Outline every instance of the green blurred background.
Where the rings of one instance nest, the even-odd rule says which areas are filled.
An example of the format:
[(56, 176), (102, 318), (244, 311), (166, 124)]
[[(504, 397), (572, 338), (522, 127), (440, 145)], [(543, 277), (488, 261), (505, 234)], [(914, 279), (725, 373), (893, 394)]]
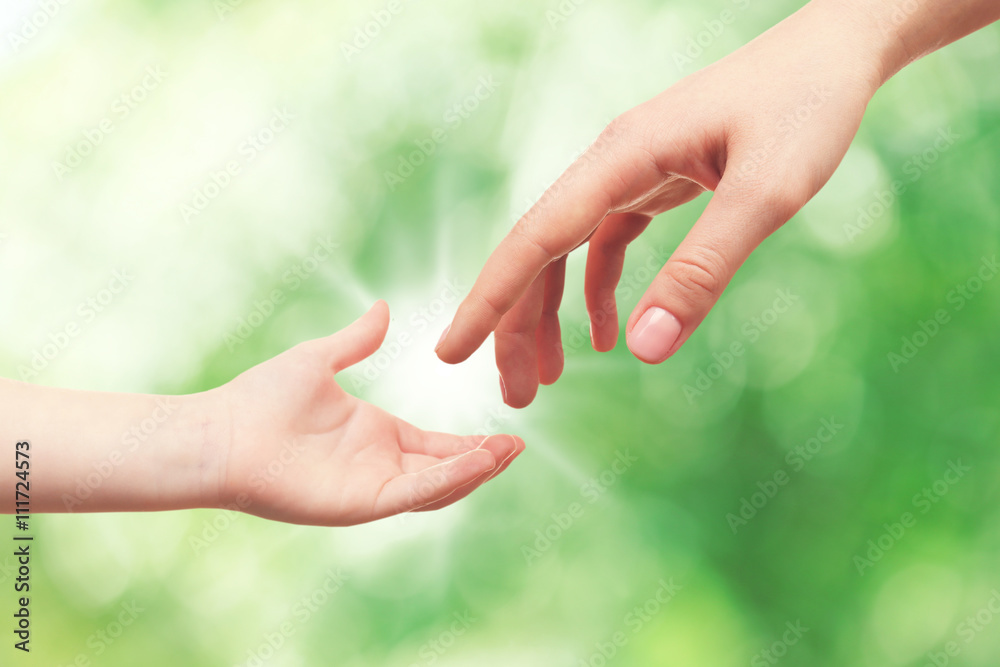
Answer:
[[(29, 661), (14, 652), (6, 629), (0, 663), (52, 665), (540, 665), (996, 665), (1000, 651), (1000, 508), (998, 281), (975, 279), (998, 250), (1000, 215), (1000, 31), (994, 26), (907, 69), (880, 91), (843, 165), (823, 192), (753, 256), (686, 348), (660, 368), (637, 363), (623, 346), (602, 356), (588, 348), (580, 253), (570, 258), (563, 312), (565, 376), (522, 412), (502, 408), (489, 346), (459, 368), (435, 360), (432, 345), (489, 253), (513, 222), (613, 117), (738, 47), (797, 8), (796, 2), (468, 2), (121, 0), (63, 4), (17, 0), (0, 9), (0, 307), (0, 373), (15, 378), (66, 323), (79, 322), (82, 333), (43, 365), (33, 381), (58, 387), (183, 394), (216, 386), (296, 343), (346, 326), (376, 298), (386, 298), (394, 316), (388, 340), (409, 339), (342, 377), (347, 388), (426, 429), (521, 433), (529, 448), (509, 472), (452, 509), (346, 529), (300, 528), (220, 511), (36, 518), (33, 650)], [(706, 197), (661, 217), (631, 250), (620, 295), (624, 314), (708, 201)], [(0, 558), (0, 611), (13, 610), (12, 557)], [(119, 294), (103, 293), (117, 269), (134, 276)], [(709, 28), (726, 8), (736, 19), (716, 36)], [(311, 261), (320, 242), (338, 245), (331, 260)], [(771, 310), (782, 289), (793, 303), (784, 314)], [(80, 303), (107, 300), (85, 320)], [(285, 299), (270, 313), (266, 301), (277, 288)], [(927, 326), (942, 309), (948, 323)], [(743, 356), (725, 355), (739, 341)]]

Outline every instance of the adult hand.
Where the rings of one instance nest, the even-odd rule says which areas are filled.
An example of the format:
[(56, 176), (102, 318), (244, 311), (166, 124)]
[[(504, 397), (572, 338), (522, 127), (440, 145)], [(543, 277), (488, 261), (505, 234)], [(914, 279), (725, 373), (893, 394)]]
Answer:
[(715, 192), (703, 214), (659, 272), (628, 318), (625, 337), (631, 352), (642, 361), (655, 365), (669, 358), (692, 335), (750, 253), (803, 206), (830, 178), (856, 133), (867, 104), (885, 77), (884, 52), (890, 52), (890, 42), (865, 12), (832, 2), (815, 2), (724, 59), (684, 79), (660, 95), (616, 118), (592, 145), (545, 193), (494, 251), (437, 347), (439, 358), (450, 363), (462, 362), (494, 331), (496, 356), (505, 403), (520, 408), (532, 402), (539, 384), (553, 383), (561, 373), (563, 362), (558, 316), (566, 254), (588, 242), (585, 288), (593, 348), (603, 352), (615, 347), (619, 331), (614, 292), (622, 272), (626, 247), (644, 231), (654, 216), (691, 200), (707, 189)]

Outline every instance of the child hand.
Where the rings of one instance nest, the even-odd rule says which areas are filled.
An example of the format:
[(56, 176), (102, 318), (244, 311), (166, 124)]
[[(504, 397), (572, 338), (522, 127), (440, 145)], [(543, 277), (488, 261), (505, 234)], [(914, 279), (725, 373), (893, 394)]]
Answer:
[(424, 431), (346, 393), (335, 381), (335, 374), (377, 352), (390, 324), (388, 306), (380, 300), (361, 318), (335, 335), (301, 344), (245, 372), (216, 391), (231, 417), (228, 445), (220, 474), (220, 502), (262, 517), (294, 523), (332, 526), (357, 524), (408, 511), (438, 509), (458, 500), (504, 469), (525, 448), (522, 439), (512, 436), (460, 436)]

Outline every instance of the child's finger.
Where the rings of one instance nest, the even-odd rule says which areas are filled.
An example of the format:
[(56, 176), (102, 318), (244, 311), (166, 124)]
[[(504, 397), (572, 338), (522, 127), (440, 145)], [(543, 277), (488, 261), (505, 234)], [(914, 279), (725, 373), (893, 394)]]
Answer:
[(459, 488), (474, 481), (485, 473), (494, 469), (498, 463), (491, 452), (485, 449), (475, 449), (450, 460), (415, 473), (406, 474), (389, 481), (383, 488), (376, 502), (374, 518), (380, 518), (412, 510), (444, 498)]
[(328, 360), (335, 373), (339, 372), (363, 360), (376, 352), (383, 342), (389, 326), (389, 310), (385, 301), (379, 300), (363, 315), (345, 328), (332, 335), (314, 342)]
[(427, 455), (445, 459), (462, 454), (477, 448), (482, 444), (484, 437), (475, 435), (457, 436), (452, 434), (432, 431), (426, 431), (401, 420), (398, 423), (400, 449), (407, 453)]
[(525, 448), (523, 440), (515, 436), (504, 435), (500, 436), (493, 436), (488, 440), (506, 440), (510, 443), (504, 447), (509, 453), (502, 458), (497, 457), (498, 463), (494, 470), (485, 473), (471, 483), (464, 486), (442, 499), (418, 508), (412, 511), (431, 511), (444, 508), (464, 498), (484, 483), (502, 473), (510, 464)]

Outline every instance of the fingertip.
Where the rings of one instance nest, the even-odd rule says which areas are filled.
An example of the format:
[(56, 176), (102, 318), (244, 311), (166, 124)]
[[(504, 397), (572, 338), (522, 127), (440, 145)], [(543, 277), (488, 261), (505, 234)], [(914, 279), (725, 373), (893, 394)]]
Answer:
[(522, 409), (531, 404), (537, 395), (538, 383), (537, 382), (521, 382), (508, 384), (504, 384), (504, 403), (510, 407), (517, 409)]
[(500, 461), (495, 469), (489, 476), (487, 481), (494, 478), (506, 470), (513, 461), (523, 452), (525, 448), (524, 441), (516, 436), (506, 434), (492, 437), (501, 438), (506, 441), (507, 455)]
[(500, 315), (481, 299), (473, 298), (470, 294), (459, 306), (451, 322), (445, 329), (434, 350), (440, 360), (449, 364), (457, 364), (465, 361), (481, 346), (494, 331), (500, 320)]
[(495, 434), (486, 437), (478, 448), (485, 449), (492, 453), (498, 466), (503, 464), (507, 460), (517, 451), (517, 442), (513, 437), (505, 434)]
[(445, 342), (449, 332), (451, 328), (451, 322), (445, 328), (440, 336), (438, 341), (434, 349), (436, 353), (441, 349)]
[[(389, 308), (387, 302), (379, 298), (365, 313), (356, 320), (356, 323), (360, 323), (382, 333), (383, 338), (388, 329), (390, 318)], [(378, 344), (381, 345), (381, 339)]]
[(591, 343), (594, 350), (598, 352), (608, 352), (614, 349), (617, 345), (618, 333), (618, 326), (616, 320), (606, 322), (602, 325), (597, 324), (592, 320), (590, 324), (590, 331)]
[(462, 363), (470, 357), (475, 348), (467, 351), (463, 349), (455, 343), (450, 330), (452, 325), (449, 325), (443, 333), (435, 349), (435, 353), (442, 362), (452, 365)]
[(536, 396), (539, 384), (540, 361), (535, 338), (506, 331), (497, 331), (496, 338), (496, 349), (495, 353), (497, 368), (501, 377), (501, 387), (504, 403), (512, 408), (523, 408), (530, 404)]
[(548, 386), (555, 384), (561, 376), (563, 369), (563, 364), (560, 359), (560, 362), (542, 366), (539, 373), (539, 381), (541, 385)]
[(390, 317), (390, 310), (386, 301), (382, 299), (378, 299), (372, 306), (369, 311), (371, 313), (381, 319), (388, 321)]
[(442, 332), (434, 349), (435, 353), (441, 361), (450, 364), (462, 363), (469, 355), (463, 356), (457, 353), (456, 348), (455, 341), (451, 335), (455, 320), (455, 319), (448, 323)]
[(541, 323), (537, 338), (538, 348), (538, 379), (541, 385), (550, 385), (556, 382), (564, 370), (565, 356), (557, 321), (550, 320), (546, 326), (545, 322)]
[(640, 360), (649, 364), (659, 364), (666, 360), (674, 351), (681, 334), (682, 326), (678, 319), (666, 310), (657, 306), (650, 306), (645, 310), (626, 335), (626, 342), (631, 352)]

